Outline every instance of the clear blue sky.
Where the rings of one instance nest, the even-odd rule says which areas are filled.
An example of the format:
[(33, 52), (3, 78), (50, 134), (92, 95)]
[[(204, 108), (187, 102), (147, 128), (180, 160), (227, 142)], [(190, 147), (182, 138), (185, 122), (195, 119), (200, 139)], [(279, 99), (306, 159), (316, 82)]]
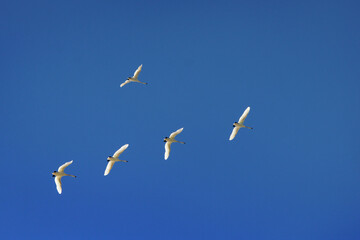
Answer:
[[(360, 152), (359, 148), (360, 92), (360, 4), (356, 1), (250, 1), (15, 1), (0, 2), (0, 168), (0, 233), (1, 239), (61, 239), (86, 239), (261, 239), (325, 239), (360, 240)], [(71, 160), (75, 162), (66, 170), (79, 178), (63, 178), (63, 195), (58, 195), (51, 173), (60, 165)], [(116, 164), (109, 175), (104, 177), (106, 158), (127, 142), (131, 146), (121, 155), (128, 163)], [(184, 131), (178, 137), (187, 145), (173, 144), (170, 158), (165, 162), (163, 137), (182, 127)], [(246, 123), (255, 130), (241, 129), (234, 141), (228, 141), (232, 127), (247, 106), (252, 107)], [(140, 64), (144, 66), (139, 78), (150, 85), (130, 84), (122, 88), (118, 87)]]

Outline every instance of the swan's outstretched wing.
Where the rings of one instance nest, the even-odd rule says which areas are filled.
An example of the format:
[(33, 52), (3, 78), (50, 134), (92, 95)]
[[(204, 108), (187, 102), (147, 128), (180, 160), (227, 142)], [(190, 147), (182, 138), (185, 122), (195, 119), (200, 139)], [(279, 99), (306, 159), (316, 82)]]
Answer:
[(65, 168), (74, 162), (72, 161), (74, 160), (67, 162), (59, 167), (58, 170), (58, 172), (64, 172)]
[(250, 107), (246, 108), (246, 109), (242, 115), (239, 119), (238, 123), (243, 124), (243, 123), (245, 120), (250, 110)]
[(170, 146), (171, 148), (171, 142), (166, 142), (165, 147), (165, 155), (164, 156), (165, 160), (167, 160), (169, 156), (171, 150)]
[(120, 149), (115, 152), (113, 156), (114, 158), (118, 158), (121, 153), (128, 148), (129, 144), (124, 144), (126, 145), (123, 145)]
[(135, 72), (133, 78), (137, 79), (139, 74), (140, 73), (142, 69), (142, 65), (140, 65)]
[(238, 127), (234, 127), (232, 131), (231, 135), (229, 139), (230, 141), (234, 139), (240, 128)]
[(61, 177), (60, 176), (56, 176), (55, 179), (56, 187), (59, 194), (63, 193), (62, 192), (62, 188)]
[(106, 168), (104, 175), (104, 176), (108, 175), (113, 166), (115, 162), (116, 161), (109, 161)]
[(120, 85), (120, 87), (122, 87), (127, 84), (131, 82), (128, 80), (125, 81), (125, 82)]
[(183, 131), (183, 128), (179, 129), (175, 132), (171, 133), (170, 138), (173, 138)]

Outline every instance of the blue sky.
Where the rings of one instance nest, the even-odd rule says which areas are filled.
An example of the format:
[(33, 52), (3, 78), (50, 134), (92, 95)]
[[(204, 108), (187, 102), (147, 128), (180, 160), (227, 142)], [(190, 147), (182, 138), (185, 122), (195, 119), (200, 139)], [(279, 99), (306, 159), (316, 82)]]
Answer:
[[(360, 156), (359, 145), (360, 97), (359, 93), (360, 61), (359, 3), (355, 1), (230, 1), (60, 1), (1, 1), (0, 6), (0, 150), (1, 155), (0, 232), (2, 239), (59, 239), (58, 234), (67, 239), (309, 239), (360, 239)], [(63, 178), (63, 195), (57, 193), (51, 172), (70, 159), (75, 161), (66, 171), (79, 178)], [(131, 146), (121, 155), (128, 163), (115, 165), (109, 176), (104, 177), (106, 158), (127, 142)], [(173, 144), (170, 158), (165, 162), (163, 137), (182, 127), (184, 131), (177, 137), (187, 145)], [(228, 141), (233, 125), (248, 105), (252, 108), (245, 122), (255, 130), (241, 129), (234, 141)], [(133, 84), (118, 87), (141, 63), (144, 67), (139, 78), (150, 85)]]

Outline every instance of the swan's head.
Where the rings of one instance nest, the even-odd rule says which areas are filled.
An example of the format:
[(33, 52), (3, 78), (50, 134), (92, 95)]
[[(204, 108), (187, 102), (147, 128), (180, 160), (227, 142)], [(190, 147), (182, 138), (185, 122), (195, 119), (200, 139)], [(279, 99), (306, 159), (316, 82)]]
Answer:
[(168, 137), (164, 137), (164, 142), (167, 142), (165, 141), (169, 138)]
[(110, 156), (106, 159), (109, 160), (111, 159), (111, 156)]

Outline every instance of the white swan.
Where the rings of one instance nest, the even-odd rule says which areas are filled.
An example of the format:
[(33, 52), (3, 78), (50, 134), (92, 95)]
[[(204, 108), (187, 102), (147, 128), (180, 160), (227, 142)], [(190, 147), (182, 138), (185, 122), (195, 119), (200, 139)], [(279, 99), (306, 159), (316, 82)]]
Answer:
[(122, 87), (127, 84), (131, 82), (136, 82), (141, 83), (146, 85), (147, 83), (139, 81), (138, 78), (138, 76), (142, 69), (142, 65), (141, 64), (135, 72), (133, 76), (134, 77), (128, 77), (126, 81), (119, 86)]
[(72, 161), (74, 160), (67, 162), (59, 167), (58, 170), (59, 171), (54, 171), (52, 174), (53, 177), (55, 177), (55, 181), (58, 193), (61, 194), (62, 192), (62, 187), (61, 178), (64, 176), (69, 176), (77, 178), (75, 177), (77, 176), (71, 175), (64, 173), (65, 168), (74, 162)]
[(124, 144), (120, 149), (116, 151), (112, 157), (110, 155), (107, 159), (108, 163), (105, 171), (104, 176), (108, 175), (113, 166), (115, 162), (129, 162), (125, 160), (120, 160), (118, 159), (119, 155), (123, 152), (128, 148), (129, 144)]
[(174, 139), (177, 135), (183, 131), (183, 128), (182, 128), (172, 133), (171, 134), (169, 137), (165, 137), (164, 140), (165, 143), (166, 141), (165, 148), (165, 153), (164, 157), (166, 161), (167, 160), (169, 156), (171, 149), (171, 145), (173, 142), (177, 142), (183, 144), (185, 144), (185, 142), (181, 142)]
[(245, 128), (254, 129), (250, 127), (248, 127), (244, 125), (243, 124), (250, 110), (250, 107), (248, 107), (244, 112), (240, 118), (239, 121), (234, 123), (233, 125), (233, 129), (231, 135), (229, 139), (230, 141), (234, 139), (240, 128)]

